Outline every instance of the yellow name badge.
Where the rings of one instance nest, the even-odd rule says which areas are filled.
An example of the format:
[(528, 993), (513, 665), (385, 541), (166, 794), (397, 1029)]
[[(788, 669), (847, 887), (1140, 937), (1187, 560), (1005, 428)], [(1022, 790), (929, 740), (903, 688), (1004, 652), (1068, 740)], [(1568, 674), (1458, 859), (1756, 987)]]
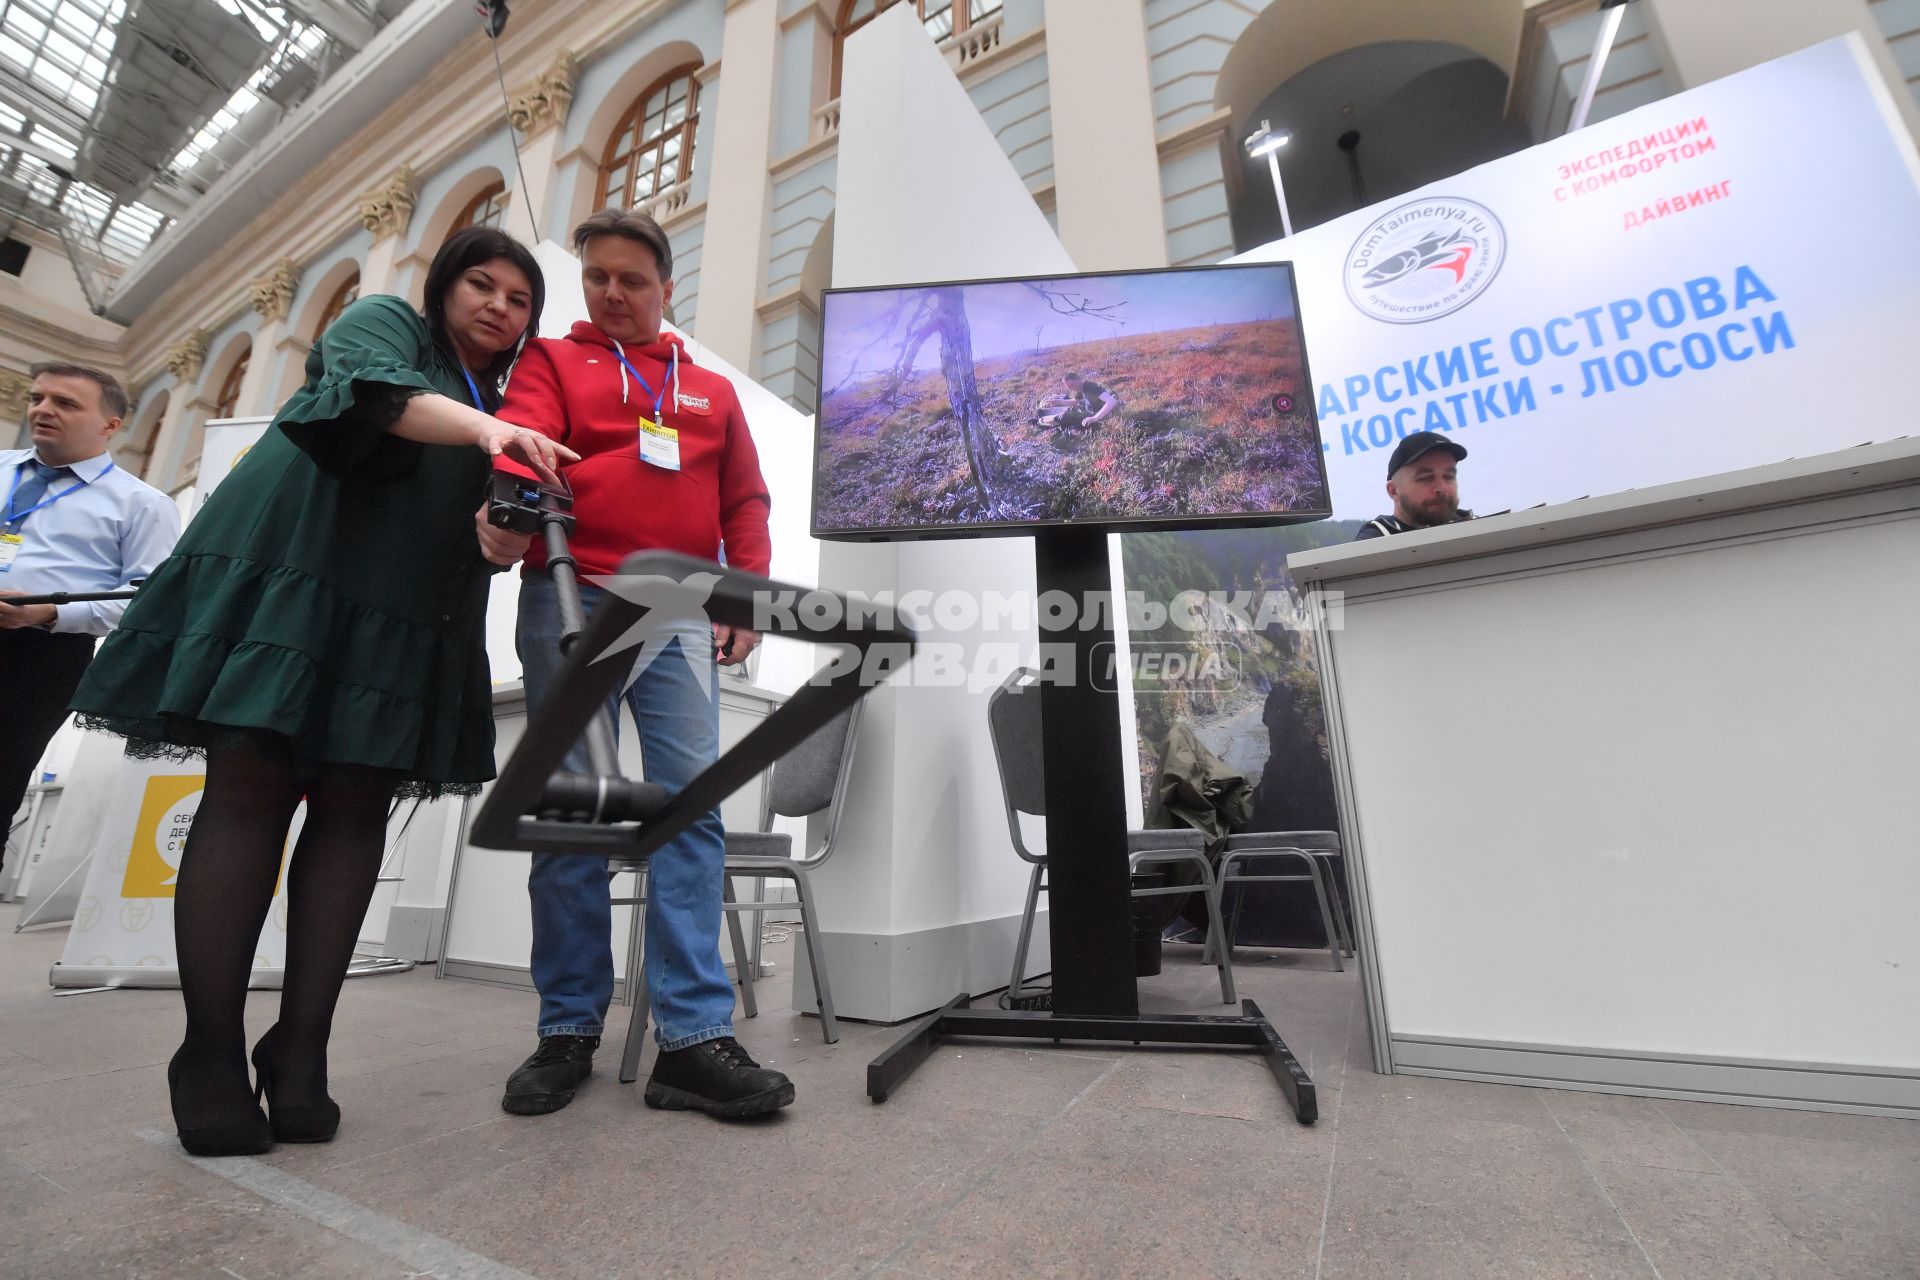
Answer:
[(639, 421), (639, 451), (643, 461), (670, 471), (681, 470), (679, 439), (678, 431), (642, 417)]
[(10, 571), (24, 544), (24, 536), (19, 534), (0, 534), (0, 572)]

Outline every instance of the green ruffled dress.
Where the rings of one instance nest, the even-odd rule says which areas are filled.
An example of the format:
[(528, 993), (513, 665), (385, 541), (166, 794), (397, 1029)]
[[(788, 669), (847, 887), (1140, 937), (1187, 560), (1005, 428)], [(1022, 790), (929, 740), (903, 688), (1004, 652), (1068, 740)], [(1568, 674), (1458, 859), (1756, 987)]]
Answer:
[(287, 737), (301, 766), (349, 762), (397, 771), (405, 796), (472, 792), (495, 775), (491, 685), (485, 649), (485, 620), (492, 567), (480, 554), (473, 524), (491, 468), (485, 453), (471, 446), (422, 445), (388, 432), (412, 395), (432, 391), (471, 403), (468, 383), (457, 362), (434, 347), (423, 319), (399, 297), (358, 299), (322, 336), (307, 359), (305, 383), (195, 516), (172, 555), (156, 569), (99, 650), (72, 703), (84, 726), (125, 736), (131, 756), (180, 758), (202, 753), (232, 728), (268, 730)]

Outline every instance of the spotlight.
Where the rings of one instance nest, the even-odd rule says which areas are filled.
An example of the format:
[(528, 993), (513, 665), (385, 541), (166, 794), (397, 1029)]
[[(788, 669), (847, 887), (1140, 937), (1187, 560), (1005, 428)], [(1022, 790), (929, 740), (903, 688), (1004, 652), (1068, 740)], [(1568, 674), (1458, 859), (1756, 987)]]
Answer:
[(1284, 236), (1290, 237), (1293, 232), (1278, 161), (1277, 153), (1291, 142), (1291, 131), (1273, 129), (1269, 121), (1263, 119), (1260, 128), (1245, 139), (1243, 145), (1250, 159), (1265, 158), (1273, 185)]
[(1288, 145), (1291, 140), (1291, 133), (1286, 130), (1273, 130), (1269, 121), (1263, 120), (1259, 129), (1247, 137), (1243, 144), (1249, 157), (1256, 159), (1269, 155)]

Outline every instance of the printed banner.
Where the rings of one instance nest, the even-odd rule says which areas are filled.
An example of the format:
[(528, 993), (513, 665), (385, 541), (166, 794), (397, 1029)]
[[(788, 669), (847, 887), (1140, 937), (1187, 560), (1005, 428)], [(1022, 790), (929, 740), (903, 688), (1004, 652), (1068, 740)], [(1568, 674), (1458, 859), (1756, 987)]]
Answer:
[[(1159, 602), (1182, 590), (1209, 595), (1209, 625), (1198, 632), (1130, 619), (1135, 648), (1160, 660), (1132, 677), (1147, 804), (1169, 733), (1186, 722), (1221, 765), (1256, 782), (1253, 830), (1329, 829), (1336, 825), (1311, 636), (1287, 623), (1305, 618), (1284, 564), (1289, 552), (1350, 540), (1365, 519), (1388, 512), (1386, 461), (1399, 438), (1418, 430), (1444, 431), (1470, 450), (1458, 473), (1462, 507), (1485, 514), (1678, 481), (1912, 434), (1911, 367), (1920, 345), (1920, 257), (1907, 251), (1920, 224), (1920, 161), (1858, 36), (1836, 40), (1625, 114), (1239, 256), (1235, 261), (1293, 261), (1336, 520), (1284, 529), (1125, 536), (1125, 586)], [(1242, 941), (1319, 945), (1318, 917), (1299, 902), (1266, 920), (1255, 902)], [(1184, 647), (1184, 662), (1165, 661), (1168, 646)], [(1409, 636), (1410, 653), (1435, 639)]]
[(264, 434), (272, 420), (268, 418), (226, 420), (210, 423), (205, 429), (204, 440), (196, 485), (201, 504), (232, 471)]
[(1387, 510), (1385, 462), (1398, 438), (1417, 430), (1447, 431), (1472, 452), (1460, 469), (1463, 504), (1481, 513), (1625, 491), (1903, 436), (1912, 432), (1910, 364), (1920, 342), (1920, 258), (1906, 250), (1920, 224), (1920, 189), (1913, 146), (1857, 36), (1839, 39), (1646, 106), (1250, 252), (1233, 261), (1293, 260), (1336, 517), (1363, 520)]
[[(52, 971), (51, 982), (56, 987), (104, 985), (178, 986), (177, 961), (174, 943), (173, 903), (182, 855), (204, 788), (204, 774), (190, 765), (129, 759), (122, 761), (119, 788), (96, 841), (92, 860), (61, 958)], [(283, 852), (281, 877), (256, 949), (252, 986), (277, 986), (284, 968), (287, 916)], [(289, 847), (304, 816), (304, 805), (295, 816)]]

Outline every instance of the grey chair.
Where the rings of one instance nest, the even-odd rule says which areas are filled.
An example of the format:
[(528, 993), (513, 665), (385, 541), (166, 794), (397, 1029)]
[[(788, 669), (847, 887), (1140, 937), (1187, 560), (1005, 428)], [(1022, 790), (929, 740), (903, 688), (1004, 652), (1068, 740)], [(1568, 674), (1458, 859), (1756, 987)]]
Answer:
[[(1232, 834), (1229, 838), (1218, 871), (1220, 895), (1223, 904), (1232, 890), (1232, 905), (1225, 929), (1214, 936), (1230, 951), (1244, 904), (1244, 886), (1249, 883), (1310, 882), (1316, 895), (1334, 971), (1343, 971), (1341, 953), (1353, 955), (1353, 945), (1346, 924), (1344, 907), (1330, 863), (1343, 855), (1339, 834), (1330, 830)], [(1282, 864), (1294, 869), (1283, 872)]]
[[(839, 1039), (809, 874), (832, 854), (853, 757), (862, 703), (856, 702), (780, 759), (769, 773), (758, 831), (726, 833), (724, 910), (729, 927), (746, 1017), (758, 1016), (753, 987), (758, 948), (746, 949), (739, 913), (752, 912), (756, 940), (765, 911), (799, 907), (824, 1040), (833, 1044)], [(635, 1003), (622, 1060), (620, 1079), (625, 1082), (636, 1080), (648, 1016), (644, 980), (628, 983), (629, 1003)], [(793, 837), (769, 830), (776, 816), (802, 818), (827, 810), (827, 829), (819, 846), (802, 858), (792, 857)], [(732, 891), (733, 877), (790, 879), (795, 886), (797, 904), (761, 899), (737, 902)], [(641, 974), (643, 949), (641, 911), (637, 904), (629, 943), (628, 974)], [(644, 893), (621, 902), (645, 903)]]
[[(1032, 866), (1008, 991), (1009, 1000), (1019, 998), (1041, 889), (1045, 888), (1046, 856), (1027, 848), (1020, 829), (1019, 814), (1045, 818), (1046, 809), (1042, 762), (1042, 734), (1039, 687), (1031, 682), (1038, 672), (1023, 667), (1010, 675), (989, 698), (989, 723), (1014, 851)], [(1126, 837), (1130, 873), (1147, 866), (1185, 863), (1197, 866), (1215, 930), (1221, 918), (1219, 888), (1205, 853), (1205, 838), (1198, 830), (1131, 830)], [(1219, 967), (1223, 1003), (1236, 1001), (1229, 947), (1220, 947), (1213, 961)], [(1134, 889), (1133, 897), (1191, 894), (1192, 885)]]

